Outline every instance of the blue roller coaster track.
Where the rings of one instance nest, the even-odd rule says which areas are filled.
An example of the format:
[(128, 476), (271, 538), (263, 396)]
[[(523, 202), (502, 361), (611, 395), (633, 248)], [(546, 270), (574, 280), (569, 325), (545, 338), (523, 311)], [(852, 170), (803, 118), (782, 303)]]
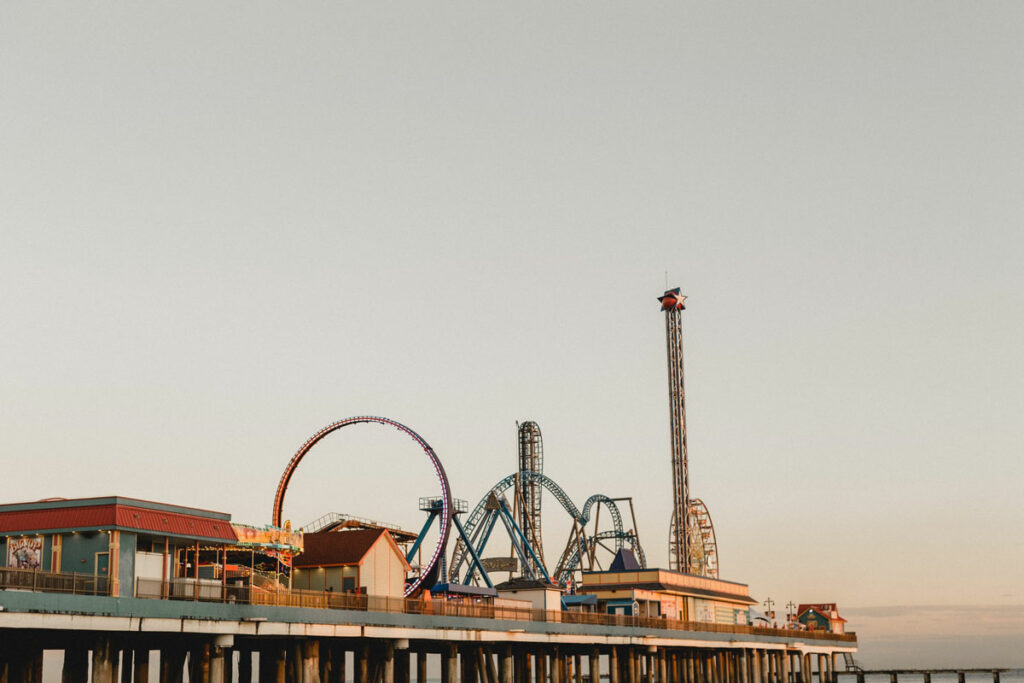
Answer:
[[(554, 574), (555, 580), (563, 579), (578, 567), (583, 556), (600, 541), (613, 540), (616, 551), (621, 549), (624, 542), (629, 542), (641, 566), (646, 567), (645, 556), (636, 535), (623, 529), (621, 514), (614, 500), (603, 494), (592, 495), (584, 503), (582, 510), (577, 507), (561, 487), (553, 480), (541, 473), (530, 471), (522, 471), (503, 478), (484, 495), (465, 521), (464, 527), (468, 538), (478, 539), (473, 549), (480, 555), (496, 520), (488, 514), (488, 503), (515, 486), (518, 477), (521, 485), (530, 482), (538, 483), (550, 492), (561, 506), (578, 525), (580, 529), (585, 529), (595, 505), (604, 505), (611, 517), (613, 529), (589, 537), (583, 536), (581, 542), (575, 543)], [(465, 543), (459, 538), (453, 554), (448, 577), (451, 582), (459, 582), (461, 573), (470, 555)], [(462, 580), (463, 583), (471, 583), (476, 568), (471, 566)], [(477, 530), (482, 521), (490, 528)]]

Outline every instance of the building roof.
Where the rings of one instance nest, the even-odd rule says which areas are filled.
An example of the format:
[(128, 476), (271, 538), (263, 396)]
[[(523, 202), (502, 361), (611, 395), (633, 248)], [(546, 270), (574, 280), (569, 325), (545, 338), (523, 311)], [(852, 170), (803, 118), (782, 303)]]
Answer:
[(404, 556), (387, 530), (382, 528), (323, 532), (304, 534), (304, 551), (292, 561), (297, 568), (358, 565), (374, 545), (383, 537), (402, 562), (409, 568)]
[(497, 597), (497, 589), (483, 586), (464, 585), (455, 583), (438, 583), (431, 588), (430, 593), (434, 595), (443, 595), (441, 594), (489, 597)]
[(493, 586), (499, 591), (538, 590), (538, 589), (551, 590), (561, 592), (561, 590), (557, 585), (541, 580), (524, 577), (516, 577)]
[(809, 611), (813, 611), (828, 619), (835, 621), (844, 622), (848, 621), (839, 615), (836, 603), (811, 603), (807, 604), (798, 604), (797, 611), (798, 618)]
[(0, 534), (6, 535), (68, 532), (73, 531), (119, 530), (142, 532), (206, 542), (233, 543), (237, 540), (228, 514), (115, 496), (111, 497), (67, 500), (55, 499), (26, 503), (0, 505)]
[(600, 593), (623, 590), (642, 590), (656, 592), (679, 593), (690, 596), (714, 598), (744, 604), (757, 604), (757, 601), (747, 596), (725, 592), (693, 587), (686, 587), (660, 582), (644, 582), (640, 583), (628, 583), (584, 585), (577, 588), (577, 593)]
[(597, 605), (597, 597), (593, 595), (571, 594), (573, 595), (562, 595), (561, 600), (563, 607), (574, 605)]
[(631, 550), (626, 548), (620, 548), (614, 557), (609, 567), (609, 571), (615, 572), (634, 571), (642, 570), (642, 567)]

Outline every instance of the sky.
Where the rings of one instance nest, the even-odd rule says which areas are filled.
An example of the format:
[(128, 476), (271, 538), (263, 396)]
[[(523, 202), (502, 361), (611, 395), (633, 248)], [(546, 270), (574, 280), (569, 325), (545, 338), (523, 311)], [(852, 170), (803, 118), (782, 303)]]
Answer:
[[(1024, 274), (1024, 42), (1024, 5), (1015, 2), (703, 3), (296, 2), (7, 3), (0, 12), (0, 501), (119, 494), (226, 511), (240, 522), (267, 523), (280, 472), (307, 437), (334, 420), (363, 413), (394, 418), (422, 434), (443, 460), (455, 496), (473, 503), (516, 466), (516, 422), (534, 419), (544, 432), (545, 470), (579, 504), (592, 493), (631, 497), (649, 563), (665, 566), (671, 498), (664, 322), (655, 298), (669, 285), (689, 295), (684, 321), (691, 491), (707, 503), (716, 528), (722, 577), (748, 583), (755, 598), (776, 603), (837, 601), (863, 639), (862, 658), (877, 665), (978, 657), (977, 638), (993, 644), (982, 666), (1021, 665), (1023, 533)], [(290, 486), (284, 514), (299, 525), (332, 510), (419, 528), (417, 500), (438, 487), (415, 444), (389, 430), (364, 425), (336, 433), (310, 453)], [(569, 531), (568, 518), (545, 498), (545, 551), (557, 555)]]

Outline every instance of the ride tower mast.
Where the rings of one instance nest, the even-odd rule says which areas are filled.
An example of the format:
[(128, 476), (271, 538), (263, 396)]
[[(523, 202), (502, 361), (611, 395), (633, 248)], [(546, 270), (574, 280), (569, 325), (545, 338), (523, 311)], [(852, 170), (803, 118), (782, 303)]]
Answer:
[[(527, 421), (518, 426), (519, 465), (516, 491), (519, 515), (519, 524), (527, 539), (542, 563), (544, 562), (542, 535), (542, 521), (541, 508), (543, 487), (539, 479), (529, 477), (529, 473), (543, 474), (543, 442), (539, 425), (533, 421)], [(533, 572), (539, 575), (541, 567), (533, 565)], [(523, 567), (523, 573), (527, 574), (529, 568)], [(536, 564), (531, 557), (531, 564)]]
[(682, 313), (686, 297), (680, 294), (680, 287), (667, 291), (658, 299), (665, 314), (672, 460), (673, 509), (670, 531), (669, 564), (671, 570), (689, 573), (691, 562), (691, 532), (690, 528), (688, 470), (682, 328)]

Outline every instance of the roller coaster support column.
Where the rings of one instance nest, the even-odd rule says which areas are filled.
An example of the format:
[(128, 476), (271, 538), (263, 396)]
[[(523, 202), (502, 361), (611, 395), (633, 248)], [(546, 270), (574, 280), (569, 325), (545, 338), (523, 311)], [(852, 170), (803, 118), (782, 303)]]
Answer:
[(537, 565), (541, 573), (546, 581), (550, 582), (550, 578), (546, 569), (520, 529), (508, 509), (507, 503), (504, 499), (500, 499), (499, 503), (503, 521), (509, 526), (521, 540), (524, 548)]
[[(457, 516), (453, 515), (452, 521), (456, 527), (458, 532), (470, 554), (473, 564), (475, 564), (487, 586), (493, 588), (493, 584), (482, 564), (476, 550), (473, 546), (470, 539)], [(472, 576), (472, 566), (469, 575)]]
[(406, 561), (411, 563), (414, 557), (432, 524), (438, 515), (438, 510), (434, 509), (430, 509), (428, 518), (421, 530), (417, 538), (411, 547), (406, 557)]

